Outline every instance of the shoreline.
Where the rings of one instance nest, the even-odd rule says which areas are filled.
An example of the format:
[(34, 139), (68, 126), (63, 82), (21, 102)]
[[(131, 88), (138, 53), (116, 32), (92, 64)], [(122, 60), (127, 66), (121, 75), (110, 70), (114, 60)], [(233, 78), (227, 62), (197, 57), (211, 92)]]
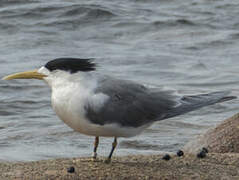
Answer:
[[(170, 153), (171, 159), (167, 161), (163, 159), (164, 154), (118, 156), (112, 158), (112, 162), (108, 164), (104, 163), (105, 157), (99, 157), (98, 161), (93, 161), (90, 157), (68, 158), (64, 158), (24, 162), (0, 162), (0, 180), (16, 179), (14, 180), (31, 179), (37, 180), (46, 179), (68, 180), (85, 179), (106, 179), (110, 180), (133, 179), (156, 179), (173, 180), (208, 179), (212, 180), (225, 179), (239, 179), (239, 145), (238, 141), (239, 135), (239, 113), (225, 120), (220, 124), (214, 128), (210, 129), (205, 133), (199, 136), (187, 144), (184, 149), (184, 156), (179, 157), (172, 153)], [(207, 148), (209, 151), (205, 158), (198, 158), (196, 155), (202, 146)], [(74, 169), (70, 172), (67, 172), (71, 166)]]
[[(54, 159), (37, 161), (27, 162), (0, 162), (0, 179), (60, 179), (116, 179), (189, 179), (219, 179), (224, 178), (235, 179), (239, 179), (239, 154), (235, 153), (227, 153), (223, 154), (215, 153), (209, 153), (204, 159), (197, 158), (195, 154), (187, 154), (181, 157), (175, 155), (171, 155), (171, 159), (168, 161), (162, 159), (163, 155), (142, 155), (130, 156), (114, 157), (111, 163), (105, 165), (101, 156), (97, 162), (93, 162), (90, 157)], [(72, 166), (76, 169), (74, 173), (68, 173), (67, 169)]]

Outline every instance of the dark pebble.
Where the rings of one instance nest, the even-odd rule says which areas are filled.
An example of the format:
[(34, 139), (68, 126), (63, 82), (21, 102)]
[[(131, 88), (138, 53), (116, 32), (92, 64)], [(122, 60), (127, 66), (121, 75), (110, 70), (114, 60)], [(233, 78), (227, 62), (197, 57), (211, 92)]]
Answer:
[(197, 157), (200, 158), (205, 158), (206, 156), (206, 152), (202, 150), (202, 151), (197, 154)]
[(203, 151), (206, 153), (208, 153), (209, 152), (207, 148), (203, 147), (202, 150)]
[(67, 171), (69, 173), (74, 173), (75, 172), (75, 168), (72, 166), (68, 168)]
[(170, 155), (169, 154), (165, 154), (162, 159), (167, 161), (171, 159)]
[(184, 155), (184, 152), (182, 150), (178, 150), (177, 152), (177, 156), (179, 156), (179, 157)]

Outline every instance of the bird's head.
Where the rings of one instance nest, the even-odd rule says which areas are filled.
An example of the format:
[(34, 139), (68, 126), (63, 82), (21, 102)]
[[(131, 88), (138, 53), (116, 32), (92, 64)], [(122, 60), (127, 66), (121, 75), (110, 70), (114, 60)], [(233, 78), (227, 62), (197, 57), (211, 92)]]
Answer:
[(46, 80), (52, 76), (60, 72), (61, 73), (73, 74), (79, 72), (83, 72), (94, 71), (96, 65), (92, 61), (92, 59), (87, 59), (69, 58), (60, 58), (50, 61), (40, 68), (38, 69), (12, 74), (4, 77), (3, 80), (22, 79), (33, 79)]

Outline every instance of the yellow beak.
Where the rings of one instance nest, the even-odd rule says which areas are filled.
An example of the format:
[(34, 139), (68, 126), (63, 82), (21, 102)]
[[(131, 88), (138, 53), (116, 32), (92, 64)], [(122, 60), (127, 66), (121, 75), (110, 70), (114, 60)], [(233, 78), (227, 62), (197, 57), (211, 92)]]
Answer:
[(37, 79), (41, 80), (45, 77), (47, 76), (45, 75), (40, 73), (36, 70), (31, 70), (33, 71), (27, 71), (13, 74), (6, 76), (1, 79), (5, 80), (20, 79)]

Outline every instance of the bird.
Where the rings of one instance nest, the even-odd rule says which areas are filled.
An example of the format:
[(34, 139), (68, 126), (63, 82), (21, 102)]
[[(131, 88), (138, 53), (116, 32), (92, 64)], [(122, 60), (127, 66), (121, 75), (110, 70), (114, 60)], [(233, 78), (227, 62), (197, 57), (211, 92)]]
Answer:
[(52, 107), (58, 117), (66, 124), (74, 130), (83, 134), (95, 137), (92, 160), (97, 160), (97, 150), (99, 142), (99, 137), (114, 137), (110, 154), (105, 159), (106, 164), (111, 162), (112, 155), (118, 143), (117, 139), (121, 137), (127, 138), (135, 136), (141, 133), (155, 122), (167, 119), (184, 114), (209, 105), (231, 100), (236, 98), (236, 96), (229, 96), (229, 91), (218, 91), (205, 94), (191, 95), (175, 95), (170, 91), (162, 90), (158, 88), (151, 88), (145, 85), (130, 80), (117, 78), (97, 71), (98, 65), (95, 60), (90, 58), (86, 59), (78, 58), (63, 57), (54, 59), (48, 62), (43, 66), (37, 69), (13, 74), (3, 77), (2, 80), (23, 79), (36, 79), (45, 81), (51, 89), (51, 101)]

